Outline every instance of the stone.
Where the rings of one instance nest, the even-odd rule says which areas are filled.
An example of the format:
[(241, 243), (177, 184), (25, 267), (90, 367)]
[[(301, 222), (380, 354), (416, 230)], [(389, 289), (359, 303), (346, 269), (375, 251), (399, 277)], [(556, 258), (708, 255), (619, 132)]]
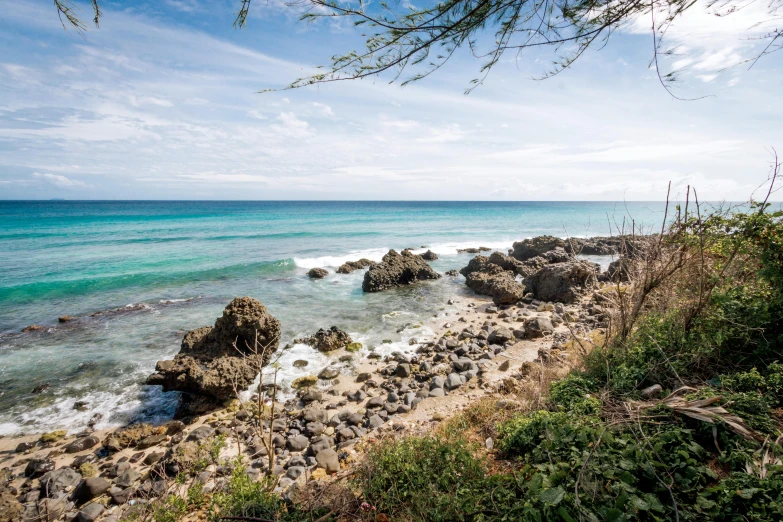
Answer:
[(74, 493), (74, 498), (81, 503), (87, 502), (107, 492), (111, 486), (111, 483), (106, 479), (102, 477), (90, 477), (82, 480)]
[(409, 251), (398, 253), (394, 250), (390, 250), (383, 258), (381, 263), (370, 267), (364, 276), (362, 287), (363, 292), (376, 292), (395, 287), (412, 284), (420, 281), (438, 279), (441, 275), (434, 271), (425, 260)]
[(651, 398), (656, 397), (662, 394), (663, 390), (661, 384), (655, 384), (641, 390), (641, 394), (646, 398)]
[(309, 362), (310, 361), (304, 360), (296, 360), (291, 364), (296, 368), (303, 368), (308, 366)]
[(105, 509), (103, 505), (99, 503), (91, 503), (81, 508), (80, 508), (79, 512), (74, 520), (76, 522), (94, 522), (98, 519)]
[(353, 342), (349, 335), (335, 326), (328, 329), (319, 329), (313, 336), (297, 340), (296, 342), (310, 345), (320, 351), (324, 352), (328, 352), (339, 349), (344, 348)]
[(290, 466), (286, 472), (286, 477), (291, 478), (289, 479), (295, 480), (299, 478), (307, 469), (303, 466)]
[(464, 382), (461, 380), (459, 375), (455, 373), (451, 373), (447, 376), (444, 388), (445, 387), (448, 390), (452, 390), (457, 388), (463, 384)]
[(115, 481), (115, 485), (122, 488), (126, 488), (132, 486), (137, 480), (141, 478), (141, 474), (133, 469), (128, 469), (119, 476)]
[(361, 269), (373, 266), (376, 264), (375, 262), (365, 258), (363, 258), (356, 261), (349, 261), (341, 265), (337, 268), (337, 273), (344, 274), (348, 274)]
[(135, 446), (139, 449), (146, 449), (160, 444), (167, 441), (167, 434), (160, 434), (158, 435), (152, 435), (144, 438)]
[(515, 336), (510, 328), (500, 327), (491, 332), (488, 339), (489, 343), (502, 345), (508, 342), (515, 340)]
[(430, 250), (427, 250), (426, 252), (420, 255), (421, 258), (427, 261), (433, 261), (439, 259), (438, 255)]
[[(201, 398), (198, 407), (208, 411), (235, 397), (235, 389), (246, 389), (253, 383), (261, 367), (267, 364), (279, 345), (280, 331), (280, 322), (270, 314), (262, 303), (249, 297), (237, 297), (228, 305), (213, 327), (198, 328), (185, 334), (179, 353), (171, 360), (158, 362), (155, 373), (147, 379), (147, 385), (161, 385), (163, 390), (184, 392), (185, 405), (193, 395)], [(256, 354), (253, 347), (259, 348)]]
[(199, 442), (203, 441), (208, 438), (212, 437), (215, 433), (215, 429), (210, 426), (206, 425), (202, 425), (195, 429), (187, 436), (186, 441), (194, 441)]
[(48, 458), (42, 459), (34, 459), (30, 460), (25, 468), (24, 476), (28, 478), (37, 478), (49, 472), (54, 470), (55, 466), (54, 461)]
[(306, 449), (309, 444), (309, 439), (302, 435), (294, 435), (296, 436), (289, 437), (286, 441), (286, 448), (290, 451), (298, 452)]
[(479, 294), (491, 296), (496, 305), (514, 304), (523, 298), (525, 294), (525, 286), (516, 281), (515, 275), (512, 271), (507, 271), (496, 265), (489, 263), (480, 271), (474, 271), (467, 274), (466, 278), (466, 285), (474, 291)]
[(81, 482), (82, 476), (77, 472), (71, 468), (62, 468), (45, 473), (40, 477), (41, 493), (42, 497), (53, 498), (60, 497), (64, 492), (69, 492)]
[(537, 299), (544, 301), (554, 301), (564, 303), (572, 303), (577, 301), (583, 290), (593, 285), (596, 281), (600, 269), (597, 264), (582, 260), (575, 260), (562, 263), (558, 263), (545, 266), (524, 280)]
[(330, 380), (334, 379), (340, 375), (340, 373), (338, 369), (328, 367), (323, 369), (318, 375), (318, 378), (322, 380)]
[(75, 318), (72, 316), (68, 315), (64, 315), (59, 317), (58, 318), (58, 322), (61, 323), (66, 323), (74, 320)]
[(554, 329), (552, 323), (547, 317), (538, 317), (530, 318), (525, 323), (525, 336), (530, 339), (536, 339), (551, 334)]
[(313, 268), (308, 271), (307, 275), (312, 279), (320, 279), (324, 278), (328, 275), (328, 271), (322, 268)]
[(411, 376), (411, 365), (407, 363), (399, 363), (395, 370), (395, 376), (405, 378)]
[(21, 442), (16, 446), (15, 451), (17, 453), (23, 453), (35, 447), (35, 442)]

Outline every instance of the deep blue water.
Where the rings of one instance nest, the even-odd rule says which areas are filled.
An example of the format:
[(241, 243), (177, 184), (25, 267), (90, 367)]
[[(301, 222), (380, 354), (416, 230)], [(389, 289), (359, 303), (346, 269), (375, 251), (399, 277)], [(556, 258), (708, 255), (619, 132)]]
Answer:
[[(322, 281), (309, 281), (305, 272), (316, 265), (332, 270), (346, 260), (368, 257), (378, 260), (390, 248), (429, 247), (442, 257), (432, 265), (439, 271), (463, 267), (472, 256), (455, 252), (458, 247), (485, 246), (504, 251), (515, 241), (537, 235), (576, 236), (609, 235), (632, 221), (657, 230), (663, 215), (663, 203), (551, 202), (165, 202), (0, 201), (0, 378), (0, 434), (84, 425), (95, 412), (104, 415), (99, 426), (169, 415), (176, 397), (139, 385), (158, 360), (175, 354), (184, 331), (212, 323), (232, 297), (245, 294), (260, 299), (283, 324), (285, 341), (325, 326), (338, 325), (369, 346), (389, 337), (396, 342), (389, 349), (407, 347), (409, 337), (421, 334), (425, 321), (448, 311), (447, 296), (467, 292), (461, 279), (447, 279), (369, 296), (360, 292), (362, 273), (347, 275), (332, 274)], [(298, 345), (289, 358), (308, 357), (323, 367), (331, 361)], [(31, 323), (48, 327), (42, 331), (22, 334), (20, 330)], [(87, 412), (76, 412), (71, 408), (78, 399), (90, 403)], [(61, 326), (56, 323), (59, 315), (78, 316), (79, 320)], [(32, 387), (49, 382), (48, 392), (32, 395)], [(302, 374), (290, 368), (287, 379)], [(116, 311), (91, 318), (93, 312)], [(314, 366), (302, 371), (309, 374), (318, 369)]]

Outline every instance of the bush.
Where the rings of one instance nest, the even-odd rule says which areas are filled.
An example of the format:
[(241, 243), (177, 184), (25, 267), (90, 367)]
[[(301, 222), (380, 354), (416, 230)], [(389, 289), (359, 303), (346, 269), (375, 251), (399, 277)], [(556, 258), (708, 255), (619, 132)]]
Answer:
[(601, 409), (601, 404), (599, 400), (591, 394), (595, 392), (596, 386), (593, 380), (578, 374), (574, 374), (566, 378), (551, 384), (549, 392), (550, 394), (550, 401), (556, 410), (568, 412), (579, 415), (595, 415), (599, 413)]

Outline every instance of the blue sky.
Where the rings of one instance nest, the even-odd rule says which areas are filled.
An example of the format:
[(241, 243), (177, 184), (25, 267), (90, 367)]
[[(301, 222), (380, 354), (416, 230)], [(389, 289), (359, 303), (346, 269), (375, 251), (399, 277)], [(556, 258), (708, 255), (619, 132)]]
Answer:
[(769, 56), (749, 70), (739, 62), (757, 52), (759, 43), (745, 38), (747, 29), (765, 16), (756, 4), (730, 17), (712, 17), (700, 4), (667, 34), (667, 44), (678, 46), (678, 54), (666, 60), (665, 67), (683, 70), (678, 96), (710, 96), (692, 103), (672, 100), (648, 66), (652, 53), (652, 39), (647, 18), (628, 23), (602, 50), (589, 52), (570, 70), (546, 82), (530, 79), (545, 70), (553, 55), (543, 52), (505, 57), (482, 86), (467, 96), (462, 93), (481, 65), (463, 53), (426, 81), (402, 88), (388, 83), (389, 77), (263, 94), (259, 90), (280, 87), (326, 63), (331, 55), (362, 46), (360, 37), (349, 25), (329, 20), (310, 25), (297, 21), (296, 12), (275, 0), (254, 3), (247, 29), (237, 32), (231, 26), (239, 1), (165, 0), (150, 2), (105, 2), (101, 30), (90, 29), (84, 38), (62, 28), (50, 1), (1, 1), (5, 4), (0, 25), (0, 199), (388, 199), (509, 200), (662, 200), (670, 180), (680, 192), (688, 183), (696, 186), (702, 200), (744, 200), (768, 175), (771, 146), (783, 151), (782, 53)]

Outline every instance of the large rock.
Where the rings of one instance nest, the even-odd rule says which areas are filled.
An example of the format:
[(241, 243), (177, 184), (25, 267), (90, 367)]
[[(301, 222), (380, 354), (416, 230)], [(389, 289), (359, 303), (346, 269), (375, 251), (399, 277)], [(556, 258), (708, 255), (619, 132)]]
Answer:
[(363, 258), (356, 261), (349, 261), (339, 266), (336, 272), (338, 273), (345, 274), (352, 273), (353, 271), (373, 266), (376, 264), (375, 262), (365, 258)]
[(65, 493), (69, 492), (81, 482), (82, 476), (77, 472), (70, 468), (64, 467), (44, 474), (40, 479), (41, 491), (41, 497), (52, 498), (60, 497)]
[(431, 261), (438, 260), (439, 256), (435, 253), (430, 250), (427, 250), (426, 252), (420, 255), (421, 258), (427, 261)]
[(569, 240), (566, 249), (576, 254), (591, 255), (615, 255), (633, 252), (635, 245), (636, 247), (639, 239), (629, 236), (616, 236), (614, 237), (597, 237), (581, 239), (579, 238), (573, 238)]
[(148, 377), (147, 384), (162, 386), (164, 391), (177, 391), (214, 401), (216, 405), (234, 397), (235, 391), (247, 389), (257, 376), (261, 367), (268, 363), (272, 354), (278, 347), (280, 332), (280, 322), (270, 315), (262, 303), (249, 297), (240, 297), (234, 299), (225, 309), (222, 317), (217, 319), (214, 327), (205, 327), (190, 331), (184, 337), (179, 353), (171, 360), (157, 362), (156, 373)]
[(307, 338), (299, 339), (296, 342), (310, 345), (322, 352), (327, 352), (346, 347), (353, 342), (349, 335), (335, 326), (333, 326), (329, 329), (320, 329), (312, 336)]
[(582, 260), (574, 260), (569, 262), (547, 265), (531, 276), (525, 279), (526, 284), (538, 299), (545, 301), (554, 301), (567, 303), (576, 302), (582, 290), (593, 284), (600, 269), (597, 264)]
[(307, 274), (309, 278), (316, 279), (320, 279), (325, 277), (328, 275), (328, 271), (322, 268), (311, 268), (313, 269), (309, 270)]
[(524, 285), (516, 281), (514, 272), (504, 270), (500, 267), (489, 262), (482, 271), (470, 272), (466, 277), (466, 285), (477, 293), (490, 296), (492, 297), (495, 304), (511, 304), (515, 303), (524, 297), (525, 289)]
[(565, 248), (567, 244), (565, 240), (551, 236), (540, 236), (513, 243), (513, 257), (520, 261), (525, 261), (534, 257), (539, 256), (556, 248)]
[(364, 292), (376, 292), (395, 287), (411, 284), (421, 280), (439, 279), (441, 275), (432, 269), (425, 260), (409, 251), (398, 253), (394, 250), (390, 250), (383, 258), (381, 263), (370, 267), (364, 277), (362, 288)]

